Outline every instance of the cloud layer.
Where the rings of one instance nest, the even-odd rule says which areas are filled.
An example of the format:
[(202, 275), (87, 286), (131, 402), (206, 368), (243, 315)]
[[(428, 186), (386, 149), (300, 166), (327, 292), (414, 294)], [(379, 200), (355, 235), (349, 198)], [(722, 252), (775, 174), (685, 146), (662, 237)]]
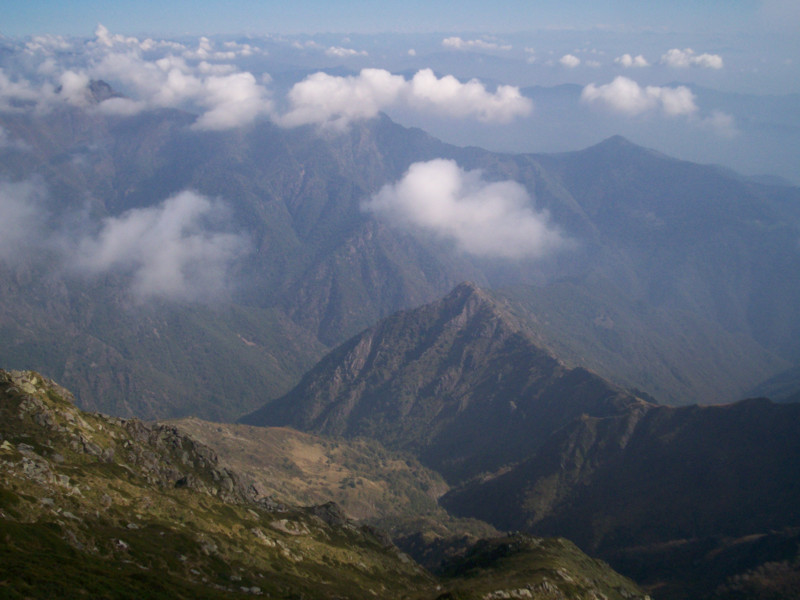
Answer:
[(689, 88), (682, 86), (675, 87), (641, 86), (636, 82), (623, 76), (618, 76), (609, 84), (601, 85), (589, 84), (583, 90), (581, 96), (582, 101), (591, 104), (597, 104), (616, 112), (629, 115), (637, 115), (648, 112), (659, 111), (668, 116), (691, 115), (697, 112), (698, 108), (696, 104), (694, 95)]
[(379, 111), (394, 105), (403, 105), (422, 111), (460, 118), (474, 118), (484, 122), (507, 123), (515, 118), (529, 114), (532, 109), (532, 101), (522, 96), (517, 87), (500, 85), (492, 94), (477, 79), (463, 83), (451, 76), (437, 78), (431, 69), (419, 70), (410, 81), (382, 69), (364, 69), (356, 76), (334, 76), (323, 73), (315, 73), (293, 86), (288, 95), (290, 109), (277, 120), (284, 126), (315, 124), (341, 128), (356, 120), (374, 117)]
[(246, 237), (219, 227), (229, 220), (224, 204), (190, 191), (184, 191), (155, 206), (131, 210), (119, 216), (106, 218), (99, 225), (88, 222), (85, 215), (74, 212), (60, 216), (58, 225), (53, 225), (51, 216), (46, 207), (46, 188), (40, 181), (28, 180), (14, 183), (0, 181), (0, 261), (10, 265), (43, 260), (57, 273), (92, 277), (109, 273), (121, 274), (128, 281), (133, 298), (140, 301), (156, 298), (183, 301), (212, 301), (226, 296), (231, 288), (230, 273), (233, 261), (250, 250)]
[(684, 49), (669, 49), (661, 58), (661, 62), (666, 65), (675, 68), (681, 68), (696, 67), (714, 69), (722, 69), (724, 65), (722, 57), (718, 55), (705, 53), (698, 55), (690, 48)]
[(273, 108), (269, 93), (249, 72), (226, 72), (227, 68), (202, 62), (195, 66), (188, 64), (184, 58), (171, 55), (154, 61), (147, 61), (135, 52), (122, 53), (109, 53), (91, 69), (92, 77), (113, 81), (135, 99), (121, 98), (111, 98), (100, 103), (99, 107), (101, 111), (119, 114), (132, 114), (148, 108), (161, 107), (189, 107), (197, 109), (200, 115), (193, 127), (197, 129), (216, 130), (227, 129), (247, 124), (259, 116), (271, 114)]
[(384, 187), (363, 205), (364, 209), (402, 226), (425, 231), (452, 242), (462, 251), (478, 256), (508, 258), (540, 257), (563, 245), (564, 241), (561, 235), (548, 224), (547, 215), (534, 211), (529, 195), (522, 185), (513, 181), (488, 182), (484, 180), (480, 171), (464, 171), (452, 160), (437, 159), (412, 164), (402, 179)]
[(185, 191), (169, 198), (157, 206), (132, 210), (120, 216), (105, 219), (99, 232), (80, 241), (75, 249), (74, 264), (79, 270), (92, 274), (114, 271), (130, 276), (132, 293), (140, 300), (156, 297), (182, 300), (215, 299), (226, 287), (226, 276), (231, 260), (246, 250), (245, 240), (239, 235), (213, 230), (208, 221), (223, 210), (221, 205), (191, 191)]

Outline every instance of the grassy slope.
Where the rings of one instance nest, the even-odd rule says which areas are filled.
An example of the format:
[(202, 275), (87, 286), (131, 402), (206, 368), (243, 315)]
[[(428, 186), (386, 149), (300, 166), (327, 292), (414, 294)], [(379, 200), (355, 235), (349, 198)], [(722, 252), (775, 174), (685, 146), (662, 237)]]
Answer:
[(37, 376), (3, 376), (1, 382), (3, 427), (1, 519), (4, 541), (1, 580), (20, 597), (80, 596), (82, 588), (95, 597), (129, 598), (145, 590), (157, 597), (212, 598), (256, 587), (279, 598), (298, 592), (312, 598), (391, 596), (414, 596), (430, 589), (431, 577), (377, 536), (338, 519), (335, 511), (299, 509), (249, 500), (235, 475), (218, 466), (211, 451), (172, 430), (80, 412)]
[[(610, 600), (643, 597), (637, 588), (603, 565), (584, 557), (562, 542), (530, 539), (513, 560), (485, 566), (478, 576), (467, 569), (436, 580), (374, 530), (356, 526), (333, 504), (301, 509), (262, 499), (235, 473), (219, 464), (215, 452), (169, 425), (153, 425), (81, 412), (69, 401), (69, 393), (34, 372), (0, 372), (0, 571), (0, 596), (11, 598), (237, 598), (260, 594), (283, 598), (396, 598), (473, 597), (475, 590), (489, 589), (503, 597), (517, 589), (534, 590), (527, 598), (596, 598), (601, 589)], [(290, 455), (308, 460), (318, 442), (305, 440)], [(544, 577), (553, 582), (549, 588), (538, 588)], [(368, 467), (356, 466), (351, 472), (369, 472)], [(351, 458), (356, 460), (358, 444), (353, 444)], [(378, 460), (392, 460), (384, 454)]]

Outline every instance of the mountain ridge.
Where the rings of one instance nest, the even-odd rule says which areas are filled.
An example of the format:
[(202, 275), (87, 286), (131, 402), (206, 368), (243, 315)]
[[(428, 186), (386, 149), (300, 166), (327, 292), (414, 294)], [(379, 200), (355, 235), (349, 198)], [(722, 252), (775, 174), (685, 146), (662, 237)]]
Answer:
[[(30, 225), (21, 250), (3, 258), (0, 327), (11, 343), (0, 352), (2, 363), (19, 368), (34, 367), (68, 384), (85, 406), (117, 414), (155, 418), (187, 416), (232, 420), (287, 392), (327, 350), (396, 311), (432, 302), (466, 279), (491, 289), (575, 282), (574, 301), (582, 302), (597, 290), (598, 280), (616, 287), (627, 311), (642, 303), (662, 310), (657, 323), (641, 318), (639, 326), (681, 329), (689, 344), (711, 346), (719, 358), (697, 367), (698, 349), (687, 357), (673, 343), (664, 362), (653, 348), (621, 381), (665, 402), (724, 401), (797, 362), (800, 325), (793, 309), (800, 297), (797, 283), (781, 274), (800, 270), (796, 249), (798, 190), (747, 183), (713, 168), (677, 161), (613, 137), (590, 150), (558, 154), (503, 154), (445, 144), (422, 131), (399, 126), (385, 116), (352, 125), (345, 133), (321, 136), (313, 126), (286, 130), (264, 121), (228, 133), (191, 131), (192, 115), (174, 110), (148, 111), (133, 117), (110, 117), (72, 107), (42, 115), (2, 113), (0, 126), (27, 145), (1, 147), (0, 177), (35, 188), (34, 208), (42, 214)], [(252, 252), (232, 261), (221, 303), (133, 301), (130, 296), (131, 274), (120, 268), (89, 277), (77, 276), (57, 240), (92, 238), (105, 221), (159, 207), (168, 197), (186, 190), (227, 205), (230, 233), (242, 235)], [(500, 261), (466, 255), (444, 241), (361, 210), (361, 202), (403, 177), (411, 164), (439, 159), (454, 160), (464, 172), (479, 171), (486, 182), (513, 181), (524, 187), (532, 211), (545, 214), (570, 242), (569, 249), (536, 260)], [(230, 367), (217, 374), (207, 363), (212, 341)], [(724, 386), (716, 399), (708, 397), (707, 370), (718, 370), (713, 382)], [(632, 155), (623, 164), (613, 158), (615, 145)], [(108, 313), (124, 315), (126, 327), (115, 327)], [(691, 372), (684, 383), (672, 376), (669, 369)], [(249, 365), (245, 372), (227, 378), (239, 362)], [(689, 321), (708, 324), (694, 337)], [(152, 330), (156, 328), (170, 349), (156, 343)], [(751, 338), (747, 346), (735, 344), (736, 335)], [(238, 337), (263, 340), (254, 347)], [(158, 323), (161, 310), (172, 317)], [(666, 364), (648, 372), (650, 362)], [(48, 344), (53, 337), (70, 343)]]
[[(584, 551), (595, 552), (624, 573), (647, 585), (665, 584), (669, 591), (665, 598), (684, 598), (689, 589), (709, 595), (728, 577), (767, 561), (794, 560), (790, 544), (774, 544), (771, 550), (756, 551), (756, 539), (793, 539), (800, 522), (800, 492), (794, 474), (800, 461), (800, 404), (777, 404), (761, 397), (724, 405), (675, 407), (642, 405), (617, 416), (599, 417), (584, 416), (554, 434), (535, 455), (492, 478), (473, 482), (448, 493), (440, 502), (453, 514), (483, 519), (502, 529), (514, 529), (542, 535), (555, 530), (576, 542)], [(715, 563), (715, 557), (733, 553), (738, 543), (740, 558), (726, 565)]]
[(634, 583), (587, 557), (564, 540), (543, 540), (527, 536), (518, 539), (515, 563), (491, 565), (468, 578), (457, 572), (434, 577), (397, 549), (382, 532), (350, 521), (334, 503), (301, 508), (262, 496), (236, 473), (221, 465), (214, 450), (168, 424), (151, 424), (77, 410), (68, 391), (34, 372), (0, 372), (0, 565), (5, 596), (11, 599), (100, 597), (120, 600), (133, 597), (195, 599), (271, 597), (302, 597), (310, 600), (387, 597), (426, 600), (452, 593), (458, 597), (477, 600), (489, 593), (508, 595), (513, 588), (538, 590), (531, 598), (571, 598), (589, 600), (602, 593), (611, 600), (646, 599)]
[[(293, 391), (241, 420), (248, 424), (287, 426), (333, 435), (374, 437), (389, 447), (410, 451), (447, 476), (461, 478), (494, 469), (527, 455), (553, 431), (581, 413), (614, 414), (624, 407), (642, 401), (584, 369), (567, 367), (547, 350), (535, 343), (535, 334), (474, 284), (461, 284), (441, 301), (395, 314), (338, 347), (305, 376)], [(501, 436), (505, 443), (498, 449), (493, 436)]]

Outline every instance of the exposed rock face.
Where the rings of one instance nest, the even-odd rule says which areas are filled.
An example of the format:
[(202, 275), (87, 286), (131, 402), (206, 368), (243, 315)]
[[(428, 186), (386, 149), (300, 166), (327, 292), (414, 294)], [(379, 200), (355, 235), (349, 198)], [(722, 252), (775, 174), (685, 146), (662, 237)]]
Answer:
[[(550, 598), (541, 591), (581, 600), (603, 597), (614, 600), (643, 597), (636, 585), (560, 542), (545, 554), (529, 553), (519, 563), (487, 565), (485, 574), (462, 581), (456, 572), (436, 580), (393, 544), (386, 534), (351, 521), (334, 502), (304, 509), (254, 497), (235, 472), (219, 466), (216, 453), (170, 425), (155, 425), (82, 412), (71, 403), (69, 393), (34, 372), (0, 372), (0, 540), (0, 570), (6, 589), (24, 598), (82, 597), (171, 599), (178, 598), (234, 599), (258, 596), (330, 600), (380, 598), (440, 598), (453, 592), (460, 598), (475, 598), (476, 583), (481, 590), (524, 589), (527, 583), (538, 585), (532, 598)], [(541, 585), (541, 558), (549, 561), (544, 573), (552, 579), (546, 590)], [(531, 545), (552, 546), (551, 541), (531, 539)]]
[(307, 374), (292, 392), (243, 419), (246, 423), (266, 425), (290, 425), (303, 430), (333, 435), (374, 437), (389, 447), (410, 450), (453, 481), (500, 467), (530, 454), (554, 431), (583, 413), (599, 417), (613, 415), (642, 401), (585, 369), (567, 367), (537, 341), (535, 332), (472, 284), (462, 284), (443, 300), (389, 317), (336, 349)]
[(3, 414), (14, 422), (14, 416), (24, 424), (29, 419), (52, 436), (47, 443), (52, 447), (54, 443), (65, 446), (71, 451), (108, 464), (125, 464), (151, 484), (163, 487), (185, 487), (213, 495), (231, 502), (253, 501), (252, 494), (233, 472), (218, 466), (218, 459), (213, 450), (180, 433), (176, 427), (147, 423), (134, 419), (122, 419), (111, 417), (93, 417), (93, 426), (72, 403), (72, 394), (51, 381), (32, 373), (12, 371), (0, 373), (0, 392), (12, 397), (21, 394), (16, 414), (12, 417), (13, 406), (3, 405)]
[(301, 594), (308, 598), (371, 597), (376, 589), (394, 597), (402, 591), (430, 589), (432, 578), (382, 536), (347, 519), (335, 505), (306, 509), (283, 505), (268, 498), (258, 498), (236, 473), (219, 465), (216, 453), (169, 425), (158, 425), (82, 412), (71, 403), (70, 393), (34, 372), (0, 372), (0, 528), (4, 542), (0, 554), (4, 580), (27, 597), (44, 598), (74, 594), (101, 597), (206, 598), (243, 597), (264, 592), (274, 595)]

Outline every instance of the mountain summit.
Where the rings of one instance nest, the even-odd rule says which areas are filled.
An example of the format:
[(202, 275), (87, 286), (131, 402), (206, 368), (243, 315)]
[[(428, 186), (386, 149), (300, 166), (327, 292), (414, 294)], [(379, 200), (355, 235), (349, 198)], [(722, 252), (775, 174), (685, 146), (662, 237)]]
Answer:
[(499, 467), (530, 453), (553, 431), (582, 414), (608, 416), (641, 401), (586, 369), (567, 367), (538, 340), (535, 331), (516, 318), (510, 309), (471, 283), (461, 284), (439, 302), (393, 315), (341, 345), (311, 370), (291, 392), (242, 419), (247, 423), (261, 425), (287, 425), (308, 431), (349, 437), (362, 436), (376, 438), (389, 447), (410, 450), (451, 479), (458, 480)]

